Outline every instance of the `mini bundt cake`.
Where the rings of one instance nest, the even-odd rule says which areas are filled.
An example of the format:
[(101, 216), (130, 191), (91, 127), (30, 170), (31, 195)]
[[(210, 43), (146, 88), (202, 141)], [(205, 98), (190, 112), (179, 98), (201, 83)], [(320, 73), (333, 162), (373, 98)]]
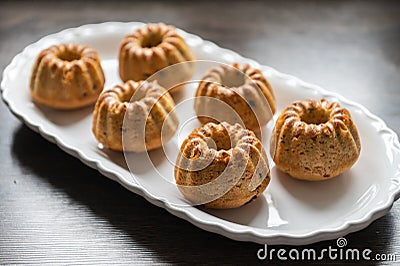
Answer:
[(180, 191), (189, 200), (191, 204), (198, 205), (203, 204), (208, 208), (234, 208), (239, 207), (253, 200), (265, 190), (270, 180), (270, 174), (267, 157), (264, 148), (253, 132), (244, 128), (238, 124), (232, 125), (225, 122), (218, 124), (210, 122), (201, 127), (194, 130), (182, 143), (175, 167), (174, 173), (176, 182)]
[(62, 44), (52, 46), (42, 51), (37, 58), (32, 71), (30, 82), (30, 89), (33, 100), (48, 107), (59, 109), (74, 109), (90, 105), (96, 101), (104, 86), (105, 80), (98, 53), (93, 49), (85, 45), (73, 44)]
[(194, 70), (194, 64), (187, 61), (193, 61), (195, 58), (185, 41), (183, 37), (178, 34), (175, 27), (160, 23), (158, 24), (147, 24), (146, 27), (137, 29), (134, 33), (127, 35), (123, 40), (119, 52), (119, 70), (120, 76), (123, 81), (132, 80), (145, 80), (158, 71), (172, 65), (185, 62), (189, 62), (184, 64), (180, 64), (174, 71), (170, 71), (158, 76), (157, 79), (160, 85), (164, 86), (168, 90), (178, 84), (189, 80), (193, 74)]
[(339, 175), (350, 168), (357, 160), (360, 154), (361, 146), (357, 128), (348, 110), (342, 107), (337, 103), (329, 102), (325, 99), (319, 100), (308, 100), (302, 101), (297, 101), (292, 103), (284, 109), (277, 120), (271, 139), (271, 156), (279, 169), (293, 177), (298, 179), (315, 181), (329, 179)]
[(155, 81), (150, 83), (145, 81), (133, 82), (135, 81), (129, 81), (121, 85), (117, 85), (113, 88), (104, 90), (99, 97), (94, 109), (92, 130), (96, 138), (104, 147), (119, 151), (126, 151), (139, 152), (152, 150), (161, 147), (163, 142), (165, 142), (172, 138), (178, 127), (178, 119), (174, 109), (175, 105), (171, 95)]
[[(275, 100), (273, 90), (270, 84), (260, 71), (247, 64), (242, 64), (234, 63), (231, 65), (226, 65), (222, 64), (209, 70), (202, 79), (197, 88), (195, 102), (195, 111), (201, 123), (224, 121), (243, 124), (247, 128), (255, 131), (259, 131), (261, 126), (265, 125), (272, 117), (276, 110)], [(221, 109), (227, 109), (223, 105), (230, 105), (230, 110), (221, 111)], [(215, 100), (222, 102), (219, 105)]]

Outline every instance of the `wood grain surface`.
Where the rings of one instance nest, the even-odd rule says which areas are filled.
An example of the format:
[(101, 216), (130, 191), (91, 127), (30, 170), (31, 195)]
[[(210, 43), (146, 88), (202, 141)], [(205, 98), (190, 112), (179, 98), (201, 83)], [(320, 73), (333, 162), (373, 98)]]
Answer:
[[(257, 61), (344, 95), (348, 98), (362, 104), (386, 121), (390, 127), (400, 134), (400, 3), (383, 1), (268, 1), (264, 2), (230, 1), (139, 1), (0, 1), (0, 69), (3, 70), (13, 57), (29, 44), (46, 35), (83, 24), (110, 21), (134, 21), (170, 23)], [(174, 263), (197, 264), (270, 264), (268, 260), (258, 261), (257, 252), (261, 245), (233, 241), (221, 236), (201, 230), (155, 206), (81, 163), (24, 126), (0, 102), (0, 264), (134, 264)], [(363, 230), (346, 236), (348, 247), (361, 249), (370, 248), (374, 254), (398, 253), (397, 265), (400, 261), (400, 205), (396, 202), (389, 213)], [(320, 250), (337, 244), (334, 240), (302, 247)], [(273, 264), (301, 264), (306, 262), (292, 261), (280, 262), (275, 258)], [(327, 264), (343, 264), (343, 261), (326, 259)], [(372, 261), (373, 264), (396, 264), (392, 262)], [(292, 248), (287, 246), (276, 246), (276, 248)]]

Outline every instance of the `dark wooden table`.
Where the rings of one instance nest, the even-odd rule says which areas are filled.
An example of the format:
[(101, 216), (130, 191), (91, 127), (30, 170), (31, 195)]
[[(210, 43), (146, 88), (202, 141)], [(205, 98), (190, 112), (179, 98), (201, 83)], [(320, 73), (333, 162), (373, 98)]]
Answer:
[[(137, 21), (170, 23), (262, 63), (339, 93), (366, 106), (371, 111), (384, 119), (391, 128), (400, 134), (400, 4), (396, 2), (372, 1), (295, 1), (245, 2), (239, 1), (188, 3), (184, 1), (169, 2), (65, 1), (1, 1), (0, 6), (0, 66), (1, 70), (27, 45), (48, 34), (83, 24), (107, 21)], [(24, 126), (0, 102), (0, 264), (23, 263), (101, 264), (110, 263), (186, 263), (247, 264), (259, 262), (256, 254), (261, 245), (233, 241), (221, 236), (203, 231), (155, 206), (81, 163)], [(370, 248), (375, 253), (400, 253), (400, 205), (396, 202), (389, 213), (363, 230), (346, 236), (349, 248)], [(336, 245), (335, 241), (325, 241), (307, 247), (319, 250)], [(327, 263), (342, 264), (338, 259)], [(377, 264), (390, 263), (373, 261)]]

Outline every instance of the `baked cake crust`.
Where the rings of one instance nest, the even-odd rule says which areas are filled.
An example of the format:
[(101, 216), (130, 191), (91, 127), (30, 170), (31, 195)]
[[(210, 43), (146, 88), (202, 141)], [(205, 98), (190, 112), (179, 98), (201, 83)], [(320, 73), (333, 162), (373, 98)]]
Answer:
[(172, 138), (178, 127), (179, 122), (174, 109), (175, 105), (171, 95), (162, 87), (157, 82), (133, 81), (129, 81), (125, 83), (103, 91), (96, 104), (93, 115), (93, 119), (92, 130), (96, 138), (104, 147), (119, 151), (126, 151), (139, 152), (156, 149), (162, 146), (162, 144)]
[(252, 131), (245, 129), (238, 124), (232, 125), (225, 122), (218, 124), (210, 122), (201, 127), (194, 130), (182, 143), (174, 171), (175, 179), (179, 189), (186, 198), (194, 205), (204, 204), (206, 208), (234, 208), (239, 207), (251, 201), (264, 192), (270, 180), (270, 176), (266, 154), (260, 142)]
[(338, 103), (330, 102), (324, 99), (320, 100), (313, 100), (309, 99), (304, 101), (298, 101), (294, 102), (284, 109), (278, 118), (271, 139), (271, 156), (279, 169), (295, 178), (305, 180), (323, 180), (332, 178), (348, 170), (357, 160), (360, 154), (361, 146), (360, 140), (356, 126), (348, 110), (341, 107)]
[[(259, 131), (261, 126), (264, 126), (272, 117), (276, 110), (275, 98), (272, 87), (260, 70), (253, 68), (247, 64), (242, 64), (234, 63), (231, 65), (226, 65), (222, 64), (209, 70), (204, 76), (199, 84), (196, 92), (195, 109), (198, 118), (201, 123), (226, 121), (230, 123), (237, 123), (244, 124), (245, 127), (254, 131)], [(223, 104), (219, 104), (215, 101), (211, 102), (209, 98), (213, 98), (223, 102), (232, 108), (221, 113), (221, 109), (225, 109)]]
[[(134, 81), (145, 80), (158, 71), (172, 65), (195, 60), (195, 58), (185, 41), (183, 37), (179, 35), (175, 27), (170, 25), (166, 25), (162, 22), (157, 24), (148, 24), (143, 28), (139, 28), (133, 33), (126, 36), (122, 41), (119, 52), (119, 70), (120, 76), (123, 81), (134, 80)], [(188, 63), (179, 67), (177, 73), (173, 73), (173, 77), (169, 77), (176, 83), (174, 85), (189, 80), (194, 71), (194, 64)], [(160, 85), (164, 86), (168, 91), (170, 83), (168, 77), (159, 76), (158, 80)]]
[(74, 109), (86, 106), (92, 104), (96, 101), (104, 86), (105, 80), (98, 53), (93, 49), (85, 45), (73, 44), (58, 44), (50, 47), (42, 51), (37, 58), (32, 70), (30, 82), (30, 90), (33, 100), (48, 107), (59, 109)]

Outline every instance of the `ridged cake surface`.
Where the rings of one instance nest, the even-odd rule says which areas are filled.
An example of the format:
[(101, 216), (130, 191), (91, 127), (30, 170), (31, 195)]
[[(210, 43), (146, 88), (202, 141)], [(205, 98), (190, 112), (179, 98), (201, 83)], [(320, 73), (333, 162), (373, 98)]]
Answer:
[(205, 207), (212, 208), (234, 208), (239, 207), (251, 201), (261, 194), (266, 188), (270, 180), (268, 161), (262, 145), (253, 132), (242, 127), (239, 124), (231, 125), (225, 122), (218, 124), (210, 122), (201, 127), (194, 130), (182, 143), (176, 163), (174, 175), (179, 189), (186, 198), (194, 205), (204, 204)]
[(104, 86), (105, 80), (98, 53), (93, 49), (87, 46), (78, 44), (62, 44), (52, 46), (42, 51), (37, 58), (32, 70), (30, 82), (30, 90), (33, 100), (48, 107), (59, 109), (74, 109), (89, 105), (96, 101)]
[[(119, 70), (120, 76), (123, 81), (132, 80), (145, 80), (158, 71), (170, 66), (177, 64), (195, 60), (195, 58), (189, 47), (182, 36), (178, 34), (177, 29), (173, 26), (160, 23), (156, 24), (148, 24), (144, 27), (138, 29), (124, 38), (121, 44), (119, 52)], [(161, 74), (157, 78), (158, 82), (168, 90), (172, 87), (190, 79), (194, 71), (194, 63), (179, 64), (173, 71), (167, 71)]]
[(178, 119), (174, 109), (175, 105), (173, 100), (169, 93), (155, 81), (151, 82), (139, 81), (140, 82), (130, 81), (123, 84), (114, 86), (113, 88), (104, 90), (99, 97), (94, 110), (93, 119), (92, 130), (96, 138), (104, 147), (119, 151), (125, 151), (140, 152), (155, 149), (161, 147), (163, 143), (171, 139), (178, 127)]
[(297, 179), (310, 180), (322, 180), (329, 179), (338, 175), (349, 169), (357, 160), (360, 154), (361, 146), (360, 140), (356, 126), (348, 110), (341, 107), (338, 103), (330, 102), (324, 99), (320, 100), (308, 100), (294, 102), (284, 109), (278, 118), (271, 139), (271, 156), (279, 169)]
[(201, 123), (226, 121), (230, 123), (239, 123), (252, 130), (257, 131), (271, 119), (276, 110), (275, 98), (273, 90), (268, 81), (261, 72), (247, 64), (242, 64), (234, 63), (231, 65), (226, 65), (222, 64), (209, 70), (203, 77), (196, 90), (195, 109), (196, 113)]

